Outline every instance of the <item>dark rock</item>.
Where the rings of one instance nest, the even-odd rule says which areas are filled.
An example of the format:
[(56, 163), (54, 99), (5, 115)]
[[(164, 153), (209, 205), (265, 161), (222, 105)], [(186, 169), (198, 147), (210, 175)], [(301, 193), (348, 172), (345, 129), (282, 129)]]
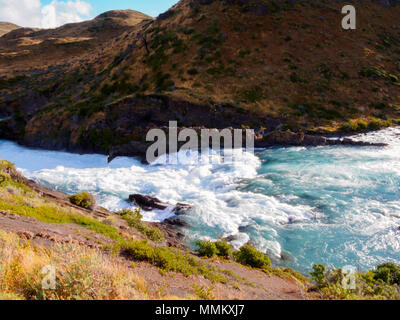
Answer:
[(189, 210), (193, 209), (193, 206), (186, 204), (181, 203), (177, 203), (173, 211), (174, 214), (178, 216), (185, 215)]
[(25, 239), (30, 240), (34, 238), (34, 234), (32, 232), (26, 231), (19, 231), (21, 232), (17, 232), (17, 235), (21, 238)]
[[(138, 194), (134, 194), (129, 196), (129, 201), (135, 204), (141, 208), (146, 211), (152, 211), (153, 209), (164, 210), (171, 206), (167, 203), (162, 201), (157, 198), (145, 195)], [(185, 214), (194, 207), (190, 206), (192, 205), (181, 203), (177, 203), (172, 211), (176, 216), (180, 216)]]
[(236, 235), (231, 235), (227, 237), (224, 239), (228, 242), (231, 242), (237, 240), (238, 238), (238, 236)]
[(330, 140), (325, 137), (318, 135), (310, 135), (302, 133), (296, 133), (288, 131), (274, 131), (267, 134), (260, 139), (255, 139), (255, 146), (258, 147), (283, 146), (314, 146), (337, 145), (367, 146), (387, 146), (387, 144), (381, 143), (373, 143), (353, 140), (349, 138)]
[(256, 141), (256, 146), (261, 147), (282, 145), (289, 146), (307, 146), (326, 145), (327, 141), (326, 137), (319, 136), (315, 136), (307, 135), (303, 133), (296, 133), (288, 131), (273, 131), (264, 136), (261, 141)]
[(179, 232), (176, 234), (176, 237), (181, 240), (185, 238), (185, 235)]
[(143, 161), (144, 160), (146, 153), (147, 150), (150, 145), (150, 144), (146, 142), (132, 141), (130, 143), (122, 145), (118, 145), (112, 148), (109, 153), (108, 161), (109, 163), (117, 157), (124, 156), (130, 156), (130, 157), (134, 156), (141, 157)]
[(181, 219), (177, 218), (172, 218), (170, 219), (166, 219), (164, 222), (164, 223), (172, 226), (181, 227), (188, 227), (189, 225), (190, 224)]
[(239, 226), (239, 232), (245, 233), (245, 232), (249, 230), (250, 226), (251, 225), (247, 225), (243, 226)]
[(169, 205), (156, 198), (149, 196), (141, 195), (139, 194), (129, 195), (129, 201), (130, 201), (146, 211), (151, 211), (154, 209), (164, 210), (168, 208)]
[(361, 141), (353, 140), (349, 138), (343, 138), (345, 139), (327, 140), (327, 144), (330, 145), (339, 145), (358, 146), (365, 146), (384, 147), (389, 145), (385, 143), (374, 143)]

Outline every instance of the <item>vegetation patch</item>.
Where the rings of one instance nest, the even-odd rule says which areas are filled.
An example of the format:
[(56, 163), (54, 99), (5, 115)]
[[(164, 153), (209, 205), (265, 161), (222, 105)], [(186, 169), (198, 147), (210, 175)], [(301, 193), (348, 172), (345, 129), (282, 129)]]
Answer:
[(40, 197), (26, 186), (24, 188), (19, 184), (14, 182), (6, 186), (0, 186), (0, 210), (10, 212), (21, 216), (30, 217), (42, 222), (62, 224), (73, 223), (84, 227), (95, 232), (105, 236), (115, 241), (122, 242), (124, 239), (115, 227), (104, 224), (93, 218), (82, 215), (71, 209), (67, 209), (46, 201)]
[(263, 99), (265, 96), (263, 89), (259, 86), (255, 86), (247, 90), (242, 91), (239, 96), (245, 102), (254, 103), (258, 101)]
[(392, 300), (396, 300), (400, 299), (400, 266), (393, 263), (385, 263), (378, 266), (375, 270), (371, 270), (367, 272), (357, 273), (352, 274), (351, 278), (341, 269), (328, 270), (324, 265), (314, 265), (311, 275), (316, 287), (321, 291), (326, 299), (341, 300), (362, 300), (367, 299), (380, 300), (385, 299)]
[(95, 208), (96, 204), (96, 202), (94, 196), (87, 192), (81, 192), (83, 193), (76, 194), (69, 197), (69, 199), (71, 203), (76, 205), (85, 209), (89, 209), (93, 210)]
[(240, 248), (240, 250), (233, 253), (235, 260), (240, 263), (254, 268), (263, 269), (268, 269), (271, 265), (271, 263), (270, 259), (268, 255), (261, 252), (256, 249), (251, 245), (247, 244)]
[(225, 239), (221, 239), (221, 240), (215, 242), (204, 240), (199, 240), (195, 242), (195, 244), (198, 248), (196, 250), (199, 255), (203, 257), (206, 257), (211, 258), (217, 256), (226, 258), (230, 258), (232, 255), (232, 247)]
[[(148, 293), (145, 282), (126, 266), (118, 262), (113, 258), (98, 251), (73, 245), (58, 245), (50, 249), (41, 248), (22, 241), (17, 235), (0, 231), (0, 299), (15, 300), (106, 300), (132, 299), (131, 300), (152, 298)], [(43, 288), (42, 283), (47, 273), (42, 273), (43, 268), (50, 265), (56, 269), (56, 277), (55, 290), (48, 290)]]
[(380, 78), (384, 79), (389, 80), (393, 83), (398, 83), (399, 81), (399, 79), (397, 75), (391, 74), (380, 68), (376, 67), (366, 67), (368, 68), (364, 68), (360, 73), (361, 76), (371, 78)]
[(116, 213), (119, 215), (127, 222), (129, 226), (136, 229), (144, 235), (150, 240), (156, 242), (160, 242), (164, 240), (164, 236), (161, 230), (156, 227), (150, 226), (142, 221), (143, 217), (139, 209), (133, 211), (128, 209), (124, 209)]
[(184, 274), (185, 276), (196, 275), (201, 275), (213, 282), (217, 282), (226, 283), (226, 278), (214, 267), (198, 260), (189, 254), (183, 253), (173, 248), (155, 248), (145, 241), (140, 241), (138, 242), (131, 242), (123, 244), (117, 248), (123, 254), (132, 259), (140, 261), (145, 261), (159, 268), (163, 271), (170, 272), (178, 272)]
[(363, 119), (355, 120), (351, 120), (345, 123), (340, 127), (340, 131), (347, 132), (363, 132), (369, 130), (376, 130), (392, 126), (393, 122), (390, 120), (383, 120), (375, 118), (371, 118), (369, 121), (361, 120)]

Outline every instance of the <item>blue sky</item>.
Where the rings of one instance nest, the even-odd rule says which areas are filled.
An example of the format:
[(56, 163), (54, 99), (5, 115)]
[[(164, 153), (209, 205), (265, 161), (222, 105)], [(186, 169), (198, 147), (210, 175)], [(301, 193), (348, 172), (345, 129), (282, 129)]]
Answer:
[(10, 22), (25, 27), (54, 28), (62, 25), (68, 23), (78, 22), (90, 19), (106, 11), (120, 9), (133, 9), (155, 17), (164, 12), (179, 1), (177, 0), (0, 0), (0, 21)]
[[(178, 0), (111, 0), (83, 0), (86, 2), (90, 3), (93, 9), (91, 13), (93, 17), (106, 11), (118, 9), (130, 9), (139, 11), (147, 14), (151, 16), (155, 17), (164, 12), (178, 2)], [(41, 0), (42, 4), (46, 5), (52, 2), (52, 0)]]

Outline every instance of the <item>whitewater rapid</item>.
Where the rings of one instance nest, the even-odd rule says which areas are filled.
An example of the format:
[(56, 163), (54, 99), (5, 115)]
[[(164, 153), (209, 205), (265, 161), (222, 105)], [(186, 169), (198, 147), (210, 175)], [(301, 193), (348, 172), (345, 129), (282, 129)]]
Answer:
[[(59, 152), (27, 149), (7, 141), (0, 141), (0, 157), (12, 161), (28, 177), (50, 188), (69, 193), (88, 191), (95, 195), (100, 205), (114, 211), (131, 206), (126, 200), (133, 193), (148, 194), (173, 204), (180, 202), (191, 204), (194, 208), (185, 218), (192, 226), (186, 231), (190, 241), (199, 238), (216, 239), (220, 237), (233, 236), (233, 244), (237, 247), (249, 241), (270, 254), (276, 263), (293, 267), (305, 273), (309, 271), (313, 263), (324, 263), (333, 268), (356, 264), (366, 269), (386, 260), (400, 263), (400, 128), (390, 128), (378, 132), (356, 136), (361, 140), (373, 142), (387, 142), (389, 147), (326, 147), (306, 148), (300, 147), (276, 148), (250, 153), (240, 153), (235, 158), (235, 162), (222, 162), (223, 158), (218, 154), (213, 155), (220, 160), (215, 163), (194, 163), (182, 165), (153, 165), (147, 166), (132, 158), (118, 158), (108, 165), (106, 155), (81, 155)], [(145, 221), (161, 221), (172, 216), (171, 211), (144, 212)]]

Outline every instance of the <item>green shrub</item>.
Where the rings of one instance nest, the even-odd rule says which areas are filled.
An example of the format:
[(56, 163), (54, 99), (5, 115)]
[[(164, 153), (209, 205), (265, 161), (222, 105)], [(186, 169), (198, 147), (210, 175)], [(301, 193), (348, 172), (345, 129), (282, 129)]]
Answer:
[(194, 243), (198, 247), (196, 251), (200, 256), (205, 257), (211, 258), (217, 256), (221, 257), (228, 258), (232, 256), (232, 248), (230, 244), (224, 239), (215, 242), (202, 240), (204, 241), (199, 240)]
[(240, 93), (240, 96), (244, 102), (254, 103), (264, 98), (264, 92), (262, 88), (258, 86), (254, 86), (248, 90), (245, 90)]
[(209, 301), (216, 300), (216, 296), (213, 293), (213, 288), (211, 287), (207, 288), (203, 286), (200, 287), (195, 284), (193, 286), (193, 290), (196, 296), (202, 300)]
[(69, 197), (69, 199), (71, 203), (83, 208), (92, 210), (95, 208), (96, 204), (96, 202), (94, 196), (87, 192), (81, 192), (83, 193), (76, 194)]
[(136, 229), (144, 235), (149, 239), (156, 242), (160, 242), (164, 240), (164, 236), (161, 230), (156, 227), (151, 226), (142, 221), (143, 217), (140, 210), (134, 210), (125, 209), (116, 213), (119, 215), (127, 222), (129, 226)]
[(375, 281), (376, 280), (380, 280), (387, 284), (392, 285), (396, 284), (400, 286), (400, 266), (397, 265), (393, 263), (386, 263), (379, 265), (375, 271), (373, 271)]
[(211, 241), (200, 240), (195, 242), (196, 243), (194, 244), (198, 246), (197, 252), (200, 256), (205, 257), (211, 258), (217, 256), (218, 252), (218, 250), (215, 243)]
[(11, 182), (11, 178), (9, 174), (1, 172), (0, 173), (0, 187), (3, 187), (7, 185)]
[(366, 77), (373, 77), (382, 78), (388, 80), (389, 80), (394, 83), (398, 83), (399, 82), (399, 78), (395, 75), (389, 73), (384, 70), (377, 67), (366, 67), (368, 68), (363, 68), (363, 69), (360, 73), (361, 76)]
[(215, 242), (215, 246), (216, 246), (218, 252), (217, 255), (221, 257), (228, 258), (232, 256), (232, 247), (225, 239), (221, 239), (220, 241)]
[(270, 259), (268, 255), (261, 252), (256, 249), (251, 245), (247, 244), (240, 248), (240, 250), (233, 253), (236, 261), (241, 264), (250, 266), (254, 268), (264, 269), (270, 267), (271, 263)]
[(175, 249), (165, 247), (159, 248), (155, 248), (145, 241), (140, 241), (136, 242), (131, 242), (123, 244), (119, 247), (121, 253), (132, 259), (147, 262), (159, 268), (164, 271), (171, 272), (178, 272), (188, 276), (195, 274), (197, 275), (201, 275), (213, 282), (220, 282), (225, 283), (226, 279), (223, 275), (219, 274), (215, 268), (210, 265), (207, 265), (197, 260), (191, 255), (182, 253)]
[(340, 130), (346, 132), (356, 132), (370, 130), (377, 130), (382, 128), (389, 127), (393, 124), (391, 120), (388, 120), (384, 121), (379, 119), (373, 118), (372, 119), (367, 122), (367, 121), (363, 120), (353, 121), (351, 120), (345, 123), (341, 126)]
[(3, 170), (14, 169), (14, 165), (10, 162), (5, 160), (0, 160), (0, 170)]
[(314, 265), (313, 268), (313, 272), (310, 273), (310, 276), (311, 274), (313, 280), (317, 283), (317, 285), (321, 287), (322, 286), (325, 284), (325, 277), (326, 269), (325, 265), (321, 264), (317, 265)]
[(368, 122), (367, 122), (363, 120), (359, 120), (357, 124), (358, 126), (358, 131), (363, 131), (367, 129), (368, 127)]
[(389, 120), (384, 121), (379, 119), (373, 118), (369, 121), (368, 125), (368, 129), (373, 130), (377, 130), (382, 128), (391, 126), (392, 124), (393, 123)]
[(325, 299), (343, 300), (344, 299), (354, 299), (358, 300), (363, 299), (371, 299), (380, 300), (385, 299), (396, 300), (400, 299), (400, 267), (393, 263), (386, 263), (380, 265), (374, 270), (363, 273), (358, 273), (354, 274), (355, 280), (355, 287), (350, 289), (344, 287), (343, 282), (348, 279), (345, 278), (345, 274), (342, 269), (327, 270), (324, 265), (314, 265), (311, 275), (318, 288), (323, 295)]

